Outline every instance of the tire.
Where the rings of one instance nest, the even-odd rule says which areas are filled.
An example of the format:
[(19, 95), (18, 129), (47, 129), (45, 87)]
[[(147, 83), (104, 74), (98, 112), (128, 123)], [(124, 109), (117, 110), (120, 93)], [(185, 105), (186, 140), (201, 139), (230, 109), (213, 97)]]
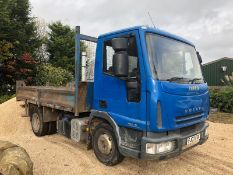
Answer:
[(51, 135), (56, 133), (57, 131), (56, 125), (56, 121), (52, 121), (54, 122), (49, 122), (48, 131), (48, 135)]
[(39, 109), (38, 107), (35, 107), (32, 112), (31, 120), (31, 124), (32, 130), (35, 135), (39, 137), (46, 135), (48, 132), (48, 124), (50, 123), (43, 122), (43, 118), (42, 114)]
[(92, 145), (96, 156), (99, 161), (108, 166), (113, 166), (121, 162), (124, 158), (124, 156), (119, 152), (117, 143), (115, 135), (112, 127), (109, 125), (105, 123), (100, 123), (102, 124), (97, 125), (93, 132), (92, 137)]

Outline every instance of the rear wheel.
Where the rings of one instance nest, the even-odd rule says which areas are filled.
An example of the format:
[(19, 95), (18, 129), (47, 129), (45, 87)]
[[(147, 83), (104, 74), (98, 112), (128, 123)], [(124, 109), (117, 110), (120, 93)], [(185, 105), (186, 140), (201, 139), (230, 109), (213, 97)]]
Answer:
[(104, 164), (110, 166), (116, 165), (122, 161), (124, 157), (120, 154), (114, 132), (112, 127), (109, 125), (105, 123), (102, 123), (97, 126), (96, 127), (93, 132), (92, 141), (94, 152), (98, 160)]
[(34, 107), (31, 118), (31, 123), (32, 129), (35, 135), (38, 136), (43, 136), (47, 134), (48, 132), (48, 123), (44, 122), (43, 123), (43, 118), (41, 113), (38, 107), (36, 107), (35, 109)]

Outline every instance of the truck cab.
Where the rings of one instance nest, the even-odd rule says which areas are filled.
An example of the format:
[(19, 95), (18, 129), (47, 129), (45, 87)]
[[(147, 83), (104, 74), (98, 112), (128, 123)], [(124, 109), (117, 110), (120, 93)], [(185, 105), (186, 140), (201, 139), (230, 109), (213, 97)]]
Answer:
[[(207, 140), (208, 136), (206, 119), (208, 118), (209, 108), (209, 97), (207, 84), (203, 79), (201, 67), (201, 58), (194, 45), (190, 42), (180, 37), (154, 28), (139, 26), (105, 34), (98, 37), (96, 53), (93, 106), (91, 113), (92, 117), (100, 117), (107, 121), (113, 129), (116, 136), (118, 151), (123, 155), (137, 158), (152, 159), (160, 159), (176, 155), (190, 148), (203, 143)], [(107, 147), (110, 145), (106, 140)], [(101, 162), (106, 162), (102, 158)]]

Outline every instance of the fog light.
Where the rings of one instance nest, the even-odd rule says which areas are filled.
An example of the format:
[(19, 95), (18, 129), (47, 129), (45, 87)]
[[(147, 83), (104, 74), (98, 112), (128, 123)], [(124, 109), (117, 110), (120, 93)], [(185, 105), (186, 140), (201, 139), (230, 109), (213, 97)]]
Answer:
[(174, 150), (175, 148), (175, 141), (168, 141), (170, 142), (165, 142), (154, 144), (156, 143), (147, 143), (146, 146), (146, 153), (150, 154), (163, 153), (170, 152)]
[(208, 129), (207, 127), (204, 133), (205, 137), (206, 136), (210, 135), (208, 133)]

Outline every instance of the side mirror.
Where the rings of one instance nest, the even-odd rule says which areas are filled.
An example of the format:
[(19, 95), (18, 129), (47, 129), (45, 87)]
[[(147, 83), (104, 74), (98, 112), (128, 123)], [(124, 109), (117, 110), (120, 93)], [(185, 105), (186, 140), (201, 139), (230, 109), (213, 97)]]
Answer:
[(201, 65), (202, 61), (202, 58), (200, 54), (198, 53), (200, 52), (197, 52), (197, 56), (200, 63)]
[(115, 53), (113, 56), (113, 71), (115, 76), (120, 77), (128, 77), (128, 69), (129, 63), (127, 49), (128, 51), (128, 39), (124, 38), (116, 38), (112, 39), (112, 48), (114, 49)]
[(118, 53), (115, 53), (113, 56), (113, 67), (114, 75), (118, 76), (119, 77), (128, 77), (128, 56), (127, 52), (122, 51)]

